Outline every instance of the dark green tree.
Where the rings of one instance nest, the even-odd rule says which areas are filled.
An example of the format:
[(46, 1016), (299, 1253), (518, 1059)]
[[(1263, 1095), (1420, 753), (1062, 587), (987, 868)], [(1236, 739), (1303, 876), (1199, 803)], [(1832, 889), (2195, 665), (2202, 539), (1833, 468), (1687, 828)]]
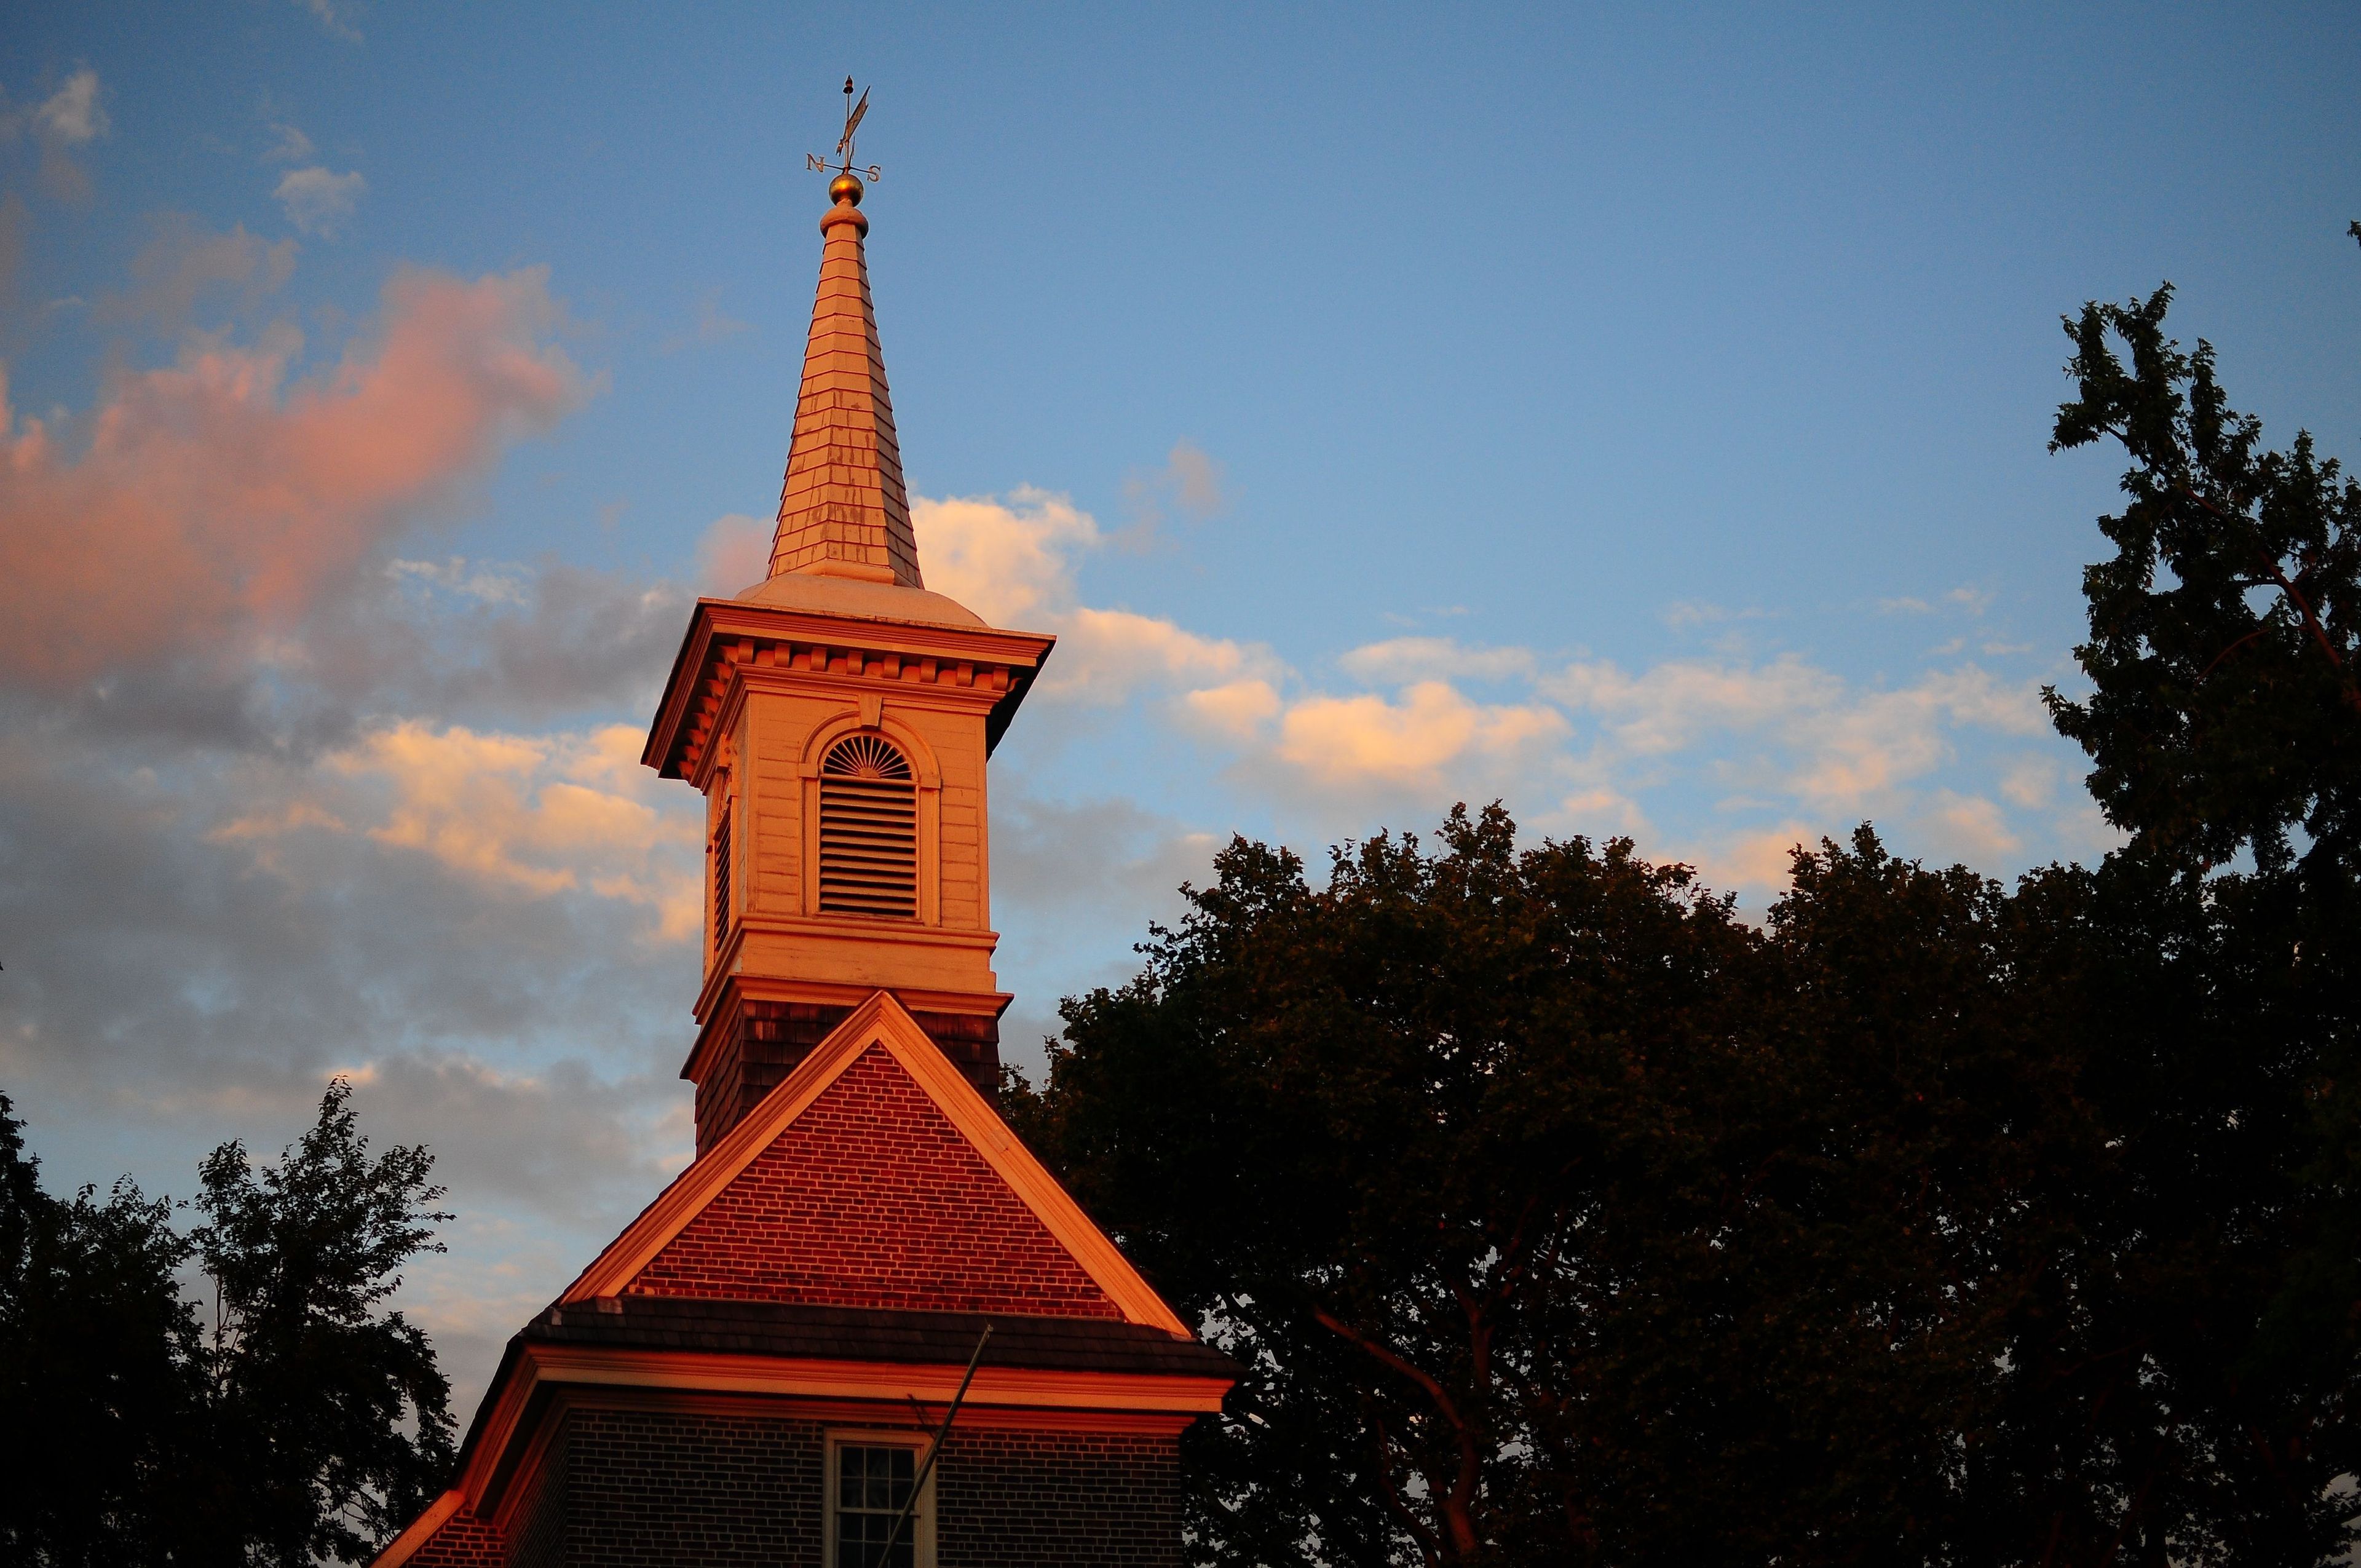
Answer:
[(2361, 872), (2361, 489), (2301, 431), (2287, 452), (2264, 449), (2260, 422), (2230, 408), (2208, 343), (2186, 353), (2164, 332), (2171, 288), (2121, 304), (2092, 302), (2067, 323), (2078, 396), (2059, 409), (2051, 448), (2065, 451), (2112, 437), (2128, 455), (2124, 510), (2099, 521), (2117, 554), (2084, 574), (2092, 637), (2076, 653), (2094, 689), (2081, 702), (2047, 694), (2058, 728), (2092, 754), (2091, 791), (2142, 859), (2199, 873), (2229, 864), (2243, 853), (2266, 875), (2302, 863), (2319, 894), (2342, 899)]
[(1498, 807), (1445, 822), (1436, 852), (1383, 835), (1340, 856), (1322, 889), (1285, 852), (1235, 842), (1178, 928), (1157, 933), (1137, 981), (1071, 1001), (1044, 1097), (1012, 1096), (1023, 1125), (1163, 1288), (1248, 1369), (1226, 1420), (1191, 1433), (1193, 1534), (1210, 1562), (1938, 1562), (1982, 1531), (1968, 1445), (1993, 1440), (2006, 1419), (2012, 1319), (2059, 1245), (2051, 1194), (2098, 1144), (2051, 1049), (2031, 935), (1993, 883), (1893, 861), (1870, 836), (1799, 859), (1797, 889), (1758, 932), (1675, 866), (1650, 866), (1624, 842), (1517, 849)]
[(379, 1310), (401, 1285), (400, 1270), (417, 1254), (444, 1250), (433, 1227), (454, 1217), (433, 1207), (445, 1190), (430, 1184), (432, 1156), (422, 1146), (395, 1146), (372, 1158), (349, 1103), (350, 1084), (338, 1079), (324, 1097), (316, 1124), (273, 1166), (257, 1167), (237, 1142), (224, 1144), (203, 1162), (195, 1208), (206, 1221), (193, 1234), (198, 1260), (213, 1284), (214, 1313), (203, 1361), (218, 1508), (239, 1521), (249, 1562), (292, 1568), (327, 1557), (359, 1563), (425, 1506), (446, 1479), (455, 1453), (447, 1386), (425, 1333), (399, 1312)]
[[(2130, 841), (2088, 882), (2089, 927), (2105, 959), (2092, 967), (2087, 1095), (2113, 1131), (2111, 1179), (2086, 1210), (2089, 1238), (2070, 1333), (2063, 1313), (2047, 1412), (2061, 1502), (2048, 1514), (2062, 1538), (2119, 1542), (2118, 1560), (2315, 1563), (2333, 1551), (2353, 1510), (2327, 1487), (2357, 1467), (2354, 1399), (2361, 1386), (2361, 490), (2301, 432), (2285, 452), (2265, 448), (2260, 422), (2231, 409), (2208, 344), (2186, 353), (2165, 332), (2169, 287), (2140, 301), (2090, 304), (2067, 323), (2076, 396), (2059, 410), (2053, 450), (2114, 439), (2128, 456), (2123, 510), (2099, 521), (2116, 554), (2084, 575), (2092, 636), (2076, 652), (2092, 689), (2080, 702), (2048, 694), (2059, 728), (2092, 757), (2092, 793)], [(2075, 1523), (2075, 1495), (2114, 1500)]]
[(1200, 1434), (1197, 1530), (1217, 1555), (1235, 1561), (1467, 1561), (1504, 1543), (1587, 1531), (1582, 1498), (1536, 1437), (1538, 1328), (1608, 1190), (1675, 1152), (1657, 1078), (1702, 1073), (1728, 1034), (1717, 970), (1747, 960), (1750, 942), (1724, 903), (1696, 896), (1684, 873), (1576, 843), (1519, 858), (1504, 814), (1446, 823), (1442, 854), (1383, 836), (1338, 857), (1325, 889), (1311, 890), (1286, 852), (1235, 842), (1178, 930), (1159, 933), (1137, 981), (1065, 1003), (1070, 1047), (1055, 1057), (1045, 1110), (1069, 1177), (1187, 1312), (1211, 1317), (1225, 1347), (1251, 1370), (1227, 1423)]
[[(62, 1568), (137, 1563), (308, 1565), (325, 1559), (363, 1562), (445, 1482), (454, 1453), (446, 1387), (423, 1332), (382, 1306), (412, 1255), (437, 1249), (430, 1156), (400, 1146), (372, 1158), (340, 1080), (324, 1096), (315, 1125), (273, 1166), (258, 1167), (232, 1142), (204, 1161), (196, 1208), (207, 1223), (185, 1235), (171, 1224), (175, 1206), (121, 1181), (104, 1202), (88, 1188), (66, 1202), (44, 1194), (5, 1097), (0, 1097), (0, 1560)], [(204, 1310), (182, 1293), (192, 1269), (211, 1283)]]
[(64, 1201), (44, 1193), (9, 1101), (0, 1094), (0, 1557), (13, 1563), (83, 1565), (141, 1564), (170, 1560), (179, 1526), (159, 1501), (179, 1495), (198, 1391), (195, 1366), (201, 1346), (195, 1312), (181, 1295), (177, 1275), (191, 1255), (191, 1243), (172, 1227), (170, 1201), (147, 1199), (127, 1181), (118, 1182), (103, 1202), (89, 1187)]

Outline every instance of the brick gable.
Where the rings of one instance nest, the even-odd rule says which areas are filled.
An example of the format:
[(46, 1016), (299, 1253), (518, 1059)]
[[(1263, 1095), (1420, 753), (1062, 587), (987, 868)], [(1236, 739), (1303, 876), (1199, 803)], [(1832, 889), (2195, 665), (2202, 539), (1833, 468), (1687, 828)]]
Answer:
[(628, 1294), (722, 1298), (852, 1307), (1121, 1319), (1124, 1313), (886, 1049), (873, 1043), (642, 1267), (625, 1288)]

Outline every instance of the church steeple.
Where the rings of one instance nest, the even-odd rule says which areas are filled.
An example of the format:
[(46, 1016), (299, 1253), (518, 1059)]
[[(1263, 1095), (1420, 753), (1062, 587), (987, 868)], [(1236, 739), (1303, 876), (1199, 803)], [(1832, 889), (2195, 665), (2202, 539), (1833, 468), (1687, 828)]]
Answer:
[(376, 1568), (521, 1568), (560, 1542), (569, 1561), (936, 1563), (1179, 1562), (1182, 1554), (1179, 1439), (1194, 1420), (1219, 1412), (1238, 1369), (1202, 1344), (998, 1116), (998, 1021), (1010, 1001), (993, 971), (986, 762), (1055, 640), (996, 628), (921, 584), (863, 265), (852, 138), (865, 107), (848, 83), (844, 136), (823, 227), (825, 255), (770, 576), (731, 598), (697, 600), (642, 759), (706, 798), (703, 972), (684, 1077), (694, 1084), (695, 1159), (559, 1299), (510, 1342), (445, 1491), (377, 1557)]
[(697, 1149), (706, 1151), (780, 1082), (810, 1047), (879, 991), (888, 991), (983, 1093), (997, 1091), (997, 1018), (1008, 1002), (992, 970), (986, 761), (1054, 643), (1051, 637), (993, 629), (962, 605), (922, 587), (864, 269), (861, 180), (845, 169), (831, 181), (823, 263), (770, 576), (730, 599), (700, 599), (642, 755), (649, 766), (690, 782), (707, 796), (706, 977), (696, 1007), (701, 1033), (683, 1073), (697, 1084)]
[(862, 247), (870, 221), (859, 209), (864, 188), (859, 177), (845, 171), (829, 186), (834, 207), (820, 219), (824, 250), (771, 560), (771, 577), (792, 574), (847, 577), (923, 587)]

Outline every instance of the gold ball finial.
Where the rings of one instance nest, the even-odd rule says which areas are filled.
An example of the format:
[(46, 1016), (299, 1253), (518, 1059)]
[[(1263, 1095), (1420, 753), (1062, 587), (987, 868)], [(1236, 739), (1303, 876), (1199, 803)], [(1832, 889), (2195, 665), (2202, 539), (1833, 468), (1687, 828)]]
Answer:
[(828, 192), (832, 202), (841, 204), (859, 205), (864, 193), (864, 186), (861, 180), (848, 171), (838, 175), (829, 184)]

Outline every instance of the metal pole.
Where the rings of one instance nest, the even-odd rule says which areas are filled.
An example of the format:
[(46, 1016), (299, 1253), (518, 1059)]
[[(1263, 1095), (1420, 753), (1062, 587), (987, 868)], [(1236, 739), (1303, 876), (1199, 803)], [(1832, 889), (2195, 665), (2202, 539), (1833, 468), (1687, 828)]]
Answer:
[(984, 1349), (994, 1331), (988, 1322), (982, 1333), (942, 1424), (930, 1442), (923, 1462), (915, 1475), (911, 1491), (892, 1526), (881, 1552), (878, 1568), (886, 1568), (902, 1528), (920, 1496), (967, 1392)]

